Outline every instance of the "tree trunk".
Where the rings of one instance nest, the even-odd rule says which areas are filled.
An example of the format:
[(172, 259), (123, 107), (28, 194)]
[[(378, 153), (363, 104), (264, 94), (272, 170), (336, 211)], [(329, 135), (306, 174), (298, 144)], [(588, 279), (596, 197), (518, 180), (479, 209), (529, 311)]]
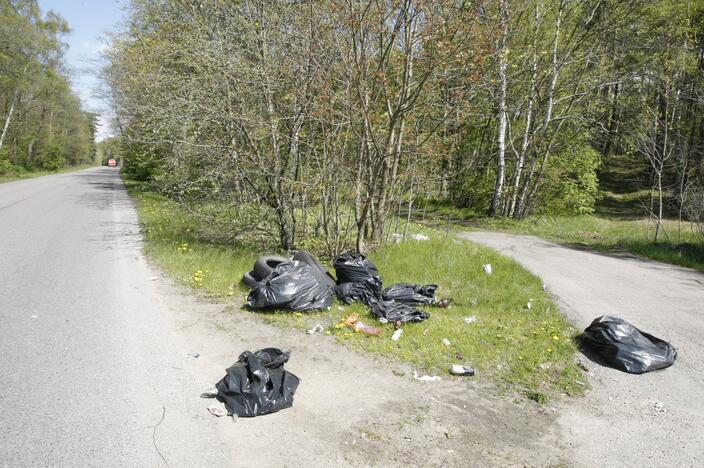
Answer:
[(494, 216), (498, 213), (500, 205), (505, 176), (505, 151), (506, 141), (507, 119), (506, 99), (507, 91), (507, 47), (508, 25), (508, 0), (500, 0), (501, 14), (501, 26), (502, 30), (499, 48), (499, 78), (500, 84), (499, 107), (499, 128), (497, 140), (498, 147), (497, 172), (493, 199), (489, 215)]

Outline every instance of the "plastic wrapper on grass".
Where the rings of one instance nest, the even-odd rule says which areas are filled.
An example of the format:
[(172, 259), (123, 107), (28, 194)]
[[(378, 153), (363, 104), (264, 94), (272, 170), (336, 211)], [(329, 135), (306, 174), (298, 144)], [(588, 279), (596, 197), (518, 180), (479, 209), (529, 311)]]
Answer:
[(585, 330), (581, 337), (583, 344), (594, 351), (612, 366), (629, 373), (638, 374), (669, 367), (676, 361), (677, 351), (671, 344), (640, 330), (629, 323), (619, 318), (608, 316), (601, 316), (593, 321)]
[(256, 288), (251, 291), (248, 297), (248, 305), (253, 309), (284, 309), (298, 311), (307, 311), (323, 309), (331, 306), (333, 299), (333, 291), (330, 285), (321, 283), (310, 265), (297, 261), (292, 261), (279, 264), (265, 279), (258, 283)]
[(399, 322), (403, 323), (410, 322), (421, 322), (430, 317), (428, 313), (420, 310), (409, 305), (394, 301), (382, 301), (375, 304), (371, 308), (373, 315), (386, 320), (392, 323)]
[(381, 279), (376, 265), (359, 252), (355, 251), (348, 251), (335, 258), (333, 265), (336, 271), (337, 280), (337, 284), (350, 283), (357, 283), (362, 282), (370, 278), (376, 277), (381, 284)]
[(224, 404), (230, 414), (234, 414), (240, 417), (252, 417), (272, 413), (292, 406), (293, 398), (300, 381), (298, 377), (284, 369), (284, 365), (289, 359), (291, 353), (275, 348), (265, 348), (255, 352), (245, 351), (239, 356), (238, 361), (226, 370), (226, 375), (216, 384), (217, 392), (215, 397)]
[(380, 278), (376, 277), (370, 277), (363, 281), (359, 282), (338, 284), (335, 288), (335, 292), (338, 298), (346, 304), (350, 304), (354, 302), (360, 302), (370, 307), (378, 302), (382, 299), (382, 282)]
[(422, 285), (418, 285), (403, 283), (399, 283), (391, 286), (383, 290), (383, 300), (388, 301), (394, 301), (412, 304), (427, 305), (435, 303), (437, 300), (435, 293), (438, 287), (436, 284)]

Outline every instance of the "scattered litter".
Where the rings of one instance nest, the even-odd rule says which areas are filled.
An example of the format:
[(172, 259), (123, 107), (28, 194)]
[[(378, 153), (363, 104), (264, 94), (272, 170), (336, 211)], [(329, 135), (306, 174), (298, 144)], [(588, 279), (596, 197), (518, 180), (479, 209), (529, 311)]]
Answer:
[(389, 322), (386, 318), (382, 317), (380, 319), (379, 317), (379, 322), (383, 324), (388, 324)]
[(157, 276), (151, 276), (150, 279), (150, 281), (154, 281), (159, 279), (159, 277)]
[(425, 235), (418, 233), (412, 236), (413, 239), (419, 241), (425, 241), (429, 240), (429, 237)]
[(200, 357), (200, 354), (197, 352), (193, 352), (186, 354), (191, 357), (196, 358), (196, 359)]
[(492, 274), (492, 268), (491, 264), (484, 264), (483, 267), (485, 274), (490, 275)]
[(357, 322), (354, 327), (356, 331), (365, 333), (369, 335), (377, 336), (381, 334), (381, 330), (375, 327), (365, 325), (361, 322)]
[(449, 371), (452, 375), (461, 376), (475, 376), (475, 371), (472, 367), (454, 364), (450, 367)]
[(465, 317), (464, 319), (464, 323), (469, 324), (473, 323), (477, 321), (477, 319), (476, 315), (472, 315), (474, 316)]
[(216, 384), (217, 394), (213, 396), (226, 405), (227, 412), (242, 417), (252, 417), (272, 413), (292, 406), (294, 394), (300, 382), (298, 377), (284, 369), (284, 364), (290, 359), (290, 353), (276, 348), (265, 348), (255, 352), (245, 351), (239, 356), (238, 361), (226, 370), (226, 375)]
[(586, 386), (586, 383), (578, 380), (574, 380), (575, 384), (582, 386)]
[(413, 438), (409, 436), (405, 436), (404, 439), (406, 442), (410, 442), (413, 441)]
[(640, 374), (651, 371), (666, 368), (674, 364), (677, 356), (677, 349), (669, 343), (642, 331), (622, 319), (605, 315), (597, 318), (587, 327), (581, 337), (583, 343), (601, 355), (610, 365), (629, 373)]
[(548, 285), (547, 284), (543, 284), (542, 287), (543, 291), (548, 291), (549, 289)]
[(306, 333), (310, 335), (317, 333), (321, 333), (324, 331), (324, 327), (320, 324), (316, 324), (313, 328), (309, 329)]
[(532, 300), (529, 300), (526, 306), (528, 310), (531, 310), (532, 308)]
[(441, 308), (450, 308), (451, 304), (455, 300), (451, 298), (443, 298), (434, 303), (435, 306)]
[(655, 402), (654, 404), (654, 408), (656, 412), (662, 413), (666, 413), (670, 411), (669, 410), (662, 402)]
[(36, 315), (33, 315), (30, 317), (34, 319), (38, 318), (38, 315), (34, 314)]
[(397, 233), (392, 233), (391, 236), (392, 240), (393, 238), (393, 243), (397, 244), (402, 242), (403, 236), (404, 235)]
[(438, 381), (442, 379), (438, 376), (434, 376), (426, 375), (419, 376), (415, 370), (413, 372), (413, 376), (415, 380), (422, 381)]
[(344, 311), (345, 309), (344, 307), (340, 306), (338, 306), (338, 310), (340, 311)]
[(212, 405), (207, 408), (208, 412), (213, 415), (217, 417), (221, 417), (226, 416), (228, 415), (228, 411), (221, 405)]
[(430, 330), (426, 328), (425, 330), (424, 328), (423, 335), (423, 336), (427, 336), (428, 335)]
[(402, 335), (403, 333), (403, 329), (397, 329), (393, 334), (391, 338), (392, 341), (398, 341)]
[(446, 338), (444, 338), (443, 337), (442, 342), (445, 346), (449, 347), (451, 346), (451, 342)]
[(543, 370), (547, 370), (551, 368), (551, 363), (541, 363), (543, 364), (539, 364), (539, 368)]

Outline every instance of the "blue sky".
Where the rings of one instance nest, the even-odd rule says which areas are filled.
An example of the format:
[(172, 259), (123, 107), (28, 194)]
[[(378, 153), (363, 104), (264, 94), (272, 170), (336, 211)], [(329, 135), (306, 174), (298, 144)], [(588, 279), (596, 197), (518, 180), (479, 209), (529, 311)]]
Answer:
[(101, 127), (98, 131), (99, 140), (111, 133), (107, 123), (108, 113), (105, 106), (94, 94), (99, 82), (93, 74), (100, 56), (100, 51), (106, 46), (102, 37), (106, 32), (115, 31), (123, 19), (124, 0), (38, 0), (43, 12), (52, 10), (58, 13), (67, 20), (71, 28), (72, 32), (62, 39), (70, 46), (66, 52), (66, 61), (70, 69), (74, 89), (82, 99), (86, 110), (101, 114)]

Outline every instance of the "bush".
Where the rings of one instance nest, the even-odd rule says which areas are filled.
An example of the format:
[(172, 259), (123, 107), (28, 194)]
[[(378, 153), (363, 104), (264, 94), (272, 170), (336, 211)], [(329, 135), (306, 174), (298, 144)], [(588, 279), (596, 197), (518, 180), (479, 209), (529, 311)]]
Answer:
[(601, 163), (600, 157), (597, 151), (587, 144), (582, 143), (575, 145), (560, 153), (554, 155), (545, 174), (544, 182), (539, 194), (536, 206), (536, 214), (590, 214), (594, 212), (594, 206), (598, 195), (599, 185), (597, 171)]

